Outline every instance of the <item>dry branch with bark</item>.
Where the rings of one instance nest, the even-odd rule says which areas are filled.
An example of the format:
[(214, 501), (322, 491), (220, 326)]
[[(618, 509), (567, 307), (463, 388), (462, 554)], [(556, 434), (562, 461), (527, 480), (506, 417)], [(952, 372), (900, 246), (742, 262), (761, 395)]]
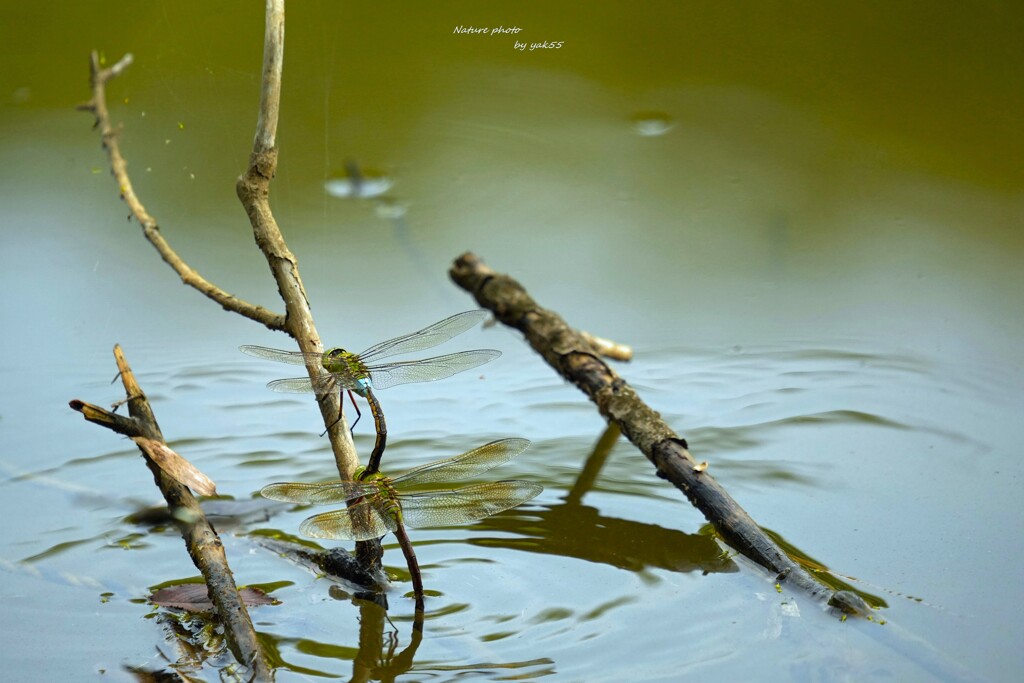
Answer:
[(450, 272), (453, 281), (472, 295), (481, 306), (492, 311), (499, 321), (522, 332), (529, 343), (555, 371), (582, 390), (596, 405), (607, 421), (614, 424), (655, 466), (657, 475), (673, 483), (700, 510), (726, 543), (775, 575), (778, 583), (792, 586), (847, 613), (867, 614), (871, 610), (860, 597), (848, 591), (835, 592), (815, 579), (780, 548), (734, 500), (709, 471), (706, 463), (697, 463), (688, 450), (687, 442), (675, 433), (601, 357), (601, 351), (588, 336), (581, 335), (554, 312), (541, 307), (515, 279), (491, 269), (473, 253), (466, 253), (455, 260)]
[(220, 539), (190, 490), (166, 472), (149, 455), (147, 449), (153, 443), (166, 449), (166, 444), (148, 400), (138, 383), (119, 346), (115, 346), (114, 355), (127, 398), (129, 416), (125, 417), (79, 400), (70, 401), (71, 408), (80, 412), (89, 421), (135, 439), (179, 528), (193, 562), (203, 575), (210, 598), (224, 627), (228, 644), (237, 661), (249, 669), (256, 680), (273, 680), (273, 673), (263, 655), (249, 614), (239, 594)]

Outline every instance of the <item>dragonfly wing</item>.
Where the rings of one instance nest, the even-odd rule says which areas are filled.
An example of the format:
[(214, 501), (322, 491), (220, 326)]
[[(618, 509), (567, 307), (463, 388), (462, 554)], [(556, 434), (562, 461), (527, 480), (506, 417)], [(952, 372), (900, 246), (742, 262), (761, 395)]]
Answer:
[(313, 538), (336, 539), (345, 539), (359, 541), (382, 537), (397, 528), (396, 520), (380, 508), (375, 501), (366, 501), (346, 508), (316, 515), (306, 519), (300, 525), (299, 530), (302, 535)]
[(250, 345), (244, 345), (239, 347), (240, 351), (248, 355), (265, 359), (296, 365), (306, 365), (308, 360), (313, 362), (319, 365), (322, 360), (322, 355), (318, 353), (313, 353), (307, 354), (300, 352), (293, 352), (275, 349), (267, 347)]
[(275, 392), (290, 393), (314, 393), (312, 381), (308, 378), (298, 378), (280, 379), (269, 382), (266, 386)]
[(453, 337), (466, 331), (486, 318), (489, 313), (478, 309), (457, 314), (436, 323), (418, 331), (379, 343), (367, 349), (358, 355), (363, 362), (367, 363), (375, 359), (381, 359), (400, 354), (431, 348), (447, 341)]
[(368, 367), (373, 388), (379, 390), (406, 383), (423, 382), (439, 380), (481, 365), (501, 356), (501, 351), (487, 349), (465, 351), (421, 360), (397, 362)]
[(495, 441), (454, 457), (429, 463), (408, 471), (394, 478), (392, 483), (396, 486), (405, 487), (424, 483), (460, 480), (480, 474), (512, 459), (529, 447), (531, 441), (520, 438), (510, 438)]
[(491, 482), (463, 487), (452, 491), (433, 491), (399, 496), (403, 520), (408, 527), (448, 526), (461, 524), (486, 517), (516, 506), (537, 496), (543, 489), (542, 485), (532, 482), (512, 480)]
[[(268, 383), (267, 387), (274, 391), (284, 393), (315, 393), (320, 397), (328, 395), (337, 390), (339, 385), (333, 374), (325, 373), (318, 376), (315, 381), (308, 378), (292, 378), (275, 380)], [(314, 383), (317, 388), (314, 392)]]
[(341, 481), (322, 483), (276, 483), (263, 487), (260, 492), (262, 496), (274, 500), (297, 503), (318, 504), (326, 504), (344, 502), (362, 496), (374, 494), (379, 490), (375, 484)]

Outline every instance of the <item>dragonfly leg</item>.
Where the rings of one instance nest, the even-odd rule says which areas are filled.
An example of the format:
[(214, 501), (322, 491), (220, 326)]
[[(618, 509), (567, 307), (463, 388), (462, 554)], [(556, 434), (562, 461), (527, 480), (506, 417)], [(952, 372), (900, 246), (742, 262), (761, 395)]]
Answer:
[[(339, 405), (339, 410), (338, 417), (319, 435), (322, 437), (333, 427), (340, 422), (343, 416), (343, 397), (342, 395)], [(350, 432), (354, 437), (354, 428), (356, 424), (361, 416), (358, 406), (355, 402), (350, 390), (349, 394), (357, 414), (357, 418), (350, 428)]]
[[(356, 402), (352, 391), (350, 389), (348, 392), (352, 404), (356, 412), (357, 416), (355, 420), (350, 427), (350, 432), (354, 438), (354, 429), (356, 425), (361, 417), (361, 412)], [(333, 426), (340, 422), (343, 416), (343, 395), (340, 400), (338, 417), (328, 426), (320, 436), (324, 436)]]
[(354, 434), (354, 429), (356, 425), (361, 417), (361, 412), (356, 402), (352, 391), (349, 389), (348, 393), (352, 404), (357, 416), (355, 421), (351, 424), (350, 431)]

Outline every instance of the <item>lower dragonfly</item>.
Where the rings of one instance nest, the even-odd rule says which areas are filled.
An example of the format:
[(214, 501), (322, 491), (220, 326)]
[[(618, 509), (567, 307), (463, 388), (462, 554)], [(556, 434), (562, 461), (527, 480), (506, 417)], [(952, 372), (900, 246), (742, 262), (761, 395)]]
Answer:
[(422, 581), (416, 557), (404, 528), (458, 525), (483, 518), (516, 506), (537, 496), (544, 489), (540, 484), (517, 480), (499, 481), (470, 485), (455, 489), (408, 492), (403, 490), (421, 484), (447, 482), (482, 473), (510, 460), (529, 447), (530, 441), (519, 438), (510, 438), (492, 442), (454, 457), (425, 464), (392, 478), (379, 474), (357, 474), (357, 481), (337, 481), (317, 484), (297, 483), (277, 483), (266, 486), (260, 492), (264, 497), (285, 502), (323, 504), (353, 501), (348, 508), (314, 515), (300, 523), (299, 532), (307, 537), (361, 541), (381, 537), (390, 532), (395, 533), (408, 561), (418, 612), (423, 610)]
[(314, 381), (307, 377), (273, 380), (267, 386), (274, 391), (292, 393), (315, 393), (319, 398), (336, 391), (348, 391), (357, 415), (356, 424), (361, 414), (352, 396), (353, 392), (368, 400), (378, 436), (367, 468), (375, 472), (386, 443), (386, 422), (373, 392), (401, 384), (439, 380), (481, 365), (500, 356), (500, 351), (489, 349), (469, 350), (425, 359), (382, 363), (377, 362), (389, 357), (430, 348), (445, 342), (469, 329), (488, 316), (485, 310), (473, 310), (454, 315), (418, 331), (379, 343), (357, 354), (338, 347), (332, 348), (321, 354), (285, 351), (261, 346), (244, 345), (239, 348), (243, 353), (262, 358), (297, 365), (319, 364), (327, 371)]

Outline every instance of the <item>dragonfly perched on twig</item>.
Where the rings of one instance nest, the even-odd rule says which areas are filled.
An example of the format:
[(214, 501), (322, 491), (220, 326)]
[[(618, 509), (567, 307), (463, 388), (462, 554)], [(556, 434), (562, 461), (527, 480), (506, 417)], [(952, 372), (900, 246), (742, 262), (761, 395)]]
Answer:
[(403, 527), (451, 526), (477, 520), (516, 506), (537, 496), (544, 489), (540, 484), (518, 480), (499, 481), (470, 485), (455, 489), (406, 492), (407, 488), (422, 484), (453, 481), (482, 473), (510, 460), (531, 445), (527, 439), (510, 438), (492, 442), (454, 457), (425, 464), (392, 478), (377, 473), (356, 481), (337, 481), (317, 484), (297, 483), (277, 483), (266, 486), (260, 491), (264, 497), (285, 502), (320, 504), (339, 503), (361, 499), (344, 509), (314, 515), (301, 523), (299, 530), (305, 536), (330, 539), (369, 540), (394, 532), (407, 558), (417, 599), (417, 609), (422, 610), (422, 582), (416, 558)]
[[(379, 362), (390, 357), (434, 347), (470, 329), (489, 315), (485, 310), (473, 310), (454, 315), (418, 331), (379, 343), (360, 353), (353, 353), (338, 347), (329, 349), (322, 354), (285, 351), (261, 346), (244, 345), (240, 347), (241, 352), (257, 357), (297, 365), (320, 364), (328, 371), (314, 382), (309, 377), (280, 379), (269, 382), (267, 386), (274, 391), (290, 393), (314, 393), (321, 397), (338, 390), (357, 394), (368, 401), (375, 422), (377, 441), (370, 461), (371, 471), (375, 471), (386, 442), (386, 422), (373, 392), (401, 384), (439, 380), (481, 365), (500, 356), (502, 352), (491, 349), (476, 349), (418, 360)], [(353, 398), (352, 402), (357, 412), (357, 422), (361, 414)]]

